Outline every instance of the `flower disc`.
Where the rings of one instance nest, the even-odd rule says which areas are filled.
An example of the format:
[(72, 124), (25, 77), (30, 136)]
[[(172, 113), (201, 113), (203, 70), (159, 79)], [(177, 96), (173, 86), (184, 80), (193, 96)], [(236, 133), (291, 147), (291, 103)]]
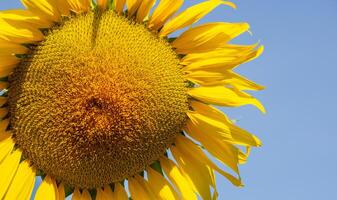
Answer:
[(101, 14), (93, 12), (67, 20), (51, 30), (44, 41), (38, 44), (27, 58), (22, 61), (10, 77), (9, 99), (11, 127), (16, 141), (25, 155), (42, 171), (69, 185), (84, 188), (100, 187), (110, 183), (120, 181), (140, 172), (160, 157), (171, 144), (177, 134), (181, 131), (186, 119), (185, 113), (188, 109), (186, 89), (182, 72), (179, 66), (177, 56), (166, 41), (155, 36), (142, 25), (134, 23), (123, 17), (117, 16), (112, 10)]

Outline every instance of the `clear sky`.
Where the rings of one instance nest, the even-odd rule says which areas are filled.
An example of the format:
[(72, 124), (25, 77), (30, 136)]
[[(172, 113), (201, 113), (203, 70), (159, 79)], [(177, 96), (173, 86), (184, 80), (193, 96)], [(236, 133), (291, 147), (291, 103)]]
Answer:
[[(303, 200), (332, 199), (337, 196), (337, 134), (334, 128), (337, 123), (337, 92), (337, 0), (285, 0), (281, 1), (271, 0), (236, 0), (237, 10), (221, 7), (204, 19), (202, 23), (209, 21), (228, 21), (232, 22), (245, 21), (250, 23), (253, 36), (244, 35), (235, 42), (252, 43), (259, 41), (265, 46), (265, 52), (260, 58), (252, 62), (241, 66), (238, 71), (259, 83), (267, 87), (265, 91), (253, 93), (263, 102), (267, 109), (267, 115), (260, 114), (256, 109), (249, 107), (225, 110), (231, 117), (239, 120), (238, 124), (256, 134), (263, 140), (264, 146), (259, 149), (254, 149), (248, 163), (240, 167), (245, 184), (245, 188), (236, 188), (232, 186), (223, 178), (217, 178), (221, 199), (250, 200)], [(0, 9), (14, 8), (19, 6), (18, 0), (1, 0)], [(185, 6), (190, 5), (198, 0), (188, 1)]]

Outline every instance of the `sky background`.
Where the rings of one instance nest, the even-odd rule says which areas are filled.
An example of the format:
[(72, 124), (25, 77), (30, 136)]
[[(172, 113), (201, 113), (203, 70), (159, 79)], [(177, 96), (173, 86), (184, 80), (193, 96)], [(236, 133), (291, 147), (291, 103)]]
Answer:
[[(247, 164), (241, 166), (241, 174), (245, 184), (245, 188), (236, 188), (228, 183), (224, 178), (218, 177), (217, 181), (221, 199), (250, 200), (303, 200), (332, 199), (337, 196), (337, 138), (335, 126), (337, 122), (337, 92), (337, 0), (286, 0), (280, 1), (272, 0), (235, 0), (239, 9), (235, 10), (221, 6), (199, 23), (204, 23), (210, 21), (223, 21), (236, 22), (245, 21), (250, 23), (253, 36), (246, 34), (234, 41), (238, 43), (253, 43), (260, 41), (265, 47), (265, 53), (259, 58), (249, 63), (242, 65), (237, 71), (255, 81), (266, 86), (266, 90), (253, 94), (263, 102), (267, 110), (267, 114), (263, 115), (256, 109), (250, 106), (237, 109), (226, 109), (225, 111), (231, 117), (238, 120), (237, 124), (254, 133), (260, 137), (264, 144), (262, 148), (254, 149)], [(18, 0), (0, 0), (0, 10), (20, 7)], [(185, 3), (185, 7), (198, 2), (193, 0)]]

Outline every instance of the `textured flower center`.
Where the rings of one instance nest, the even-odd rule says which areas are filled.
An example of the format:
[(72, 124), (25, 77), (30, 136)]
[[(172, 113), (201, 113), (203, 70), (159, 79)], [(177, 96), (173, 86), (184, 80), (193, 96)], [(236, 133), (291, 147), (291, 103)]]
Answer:
[(127, 178), (140, 172), (160, 157), (171, 144), (187, 120), (185, 113), (188, 109), (186, 88), (177, 56), (166, 41), (155, 36), (143, 26), (109, 11), (102, 14), (91, 13), (67, 20), (58, 27), (54, 27), (46, 37), (16, 69), (10, 79), (9, 99), (11, 126), (16, 142), (38, 169), (71, 186), (86, 188), (98, 187)]

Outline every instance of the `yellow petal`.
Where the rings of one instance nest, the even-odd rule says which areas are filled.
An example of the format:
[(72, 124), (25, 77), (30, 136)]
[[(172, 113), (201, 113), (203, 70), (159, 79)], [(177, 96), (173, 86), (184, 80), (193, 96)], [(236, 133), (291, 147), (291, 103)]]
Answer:
[(0, 132), (5, 132), (9, 124), (9, 119), (3, 119), (5, 120), (1, 120), (0, 123)]
[(65, 189), (63, 183), (61, 183), (58, 187), (58, 200), (64, 200), (65, 198)]
[(7, 67), (7, 68), (19, 63), (20, 61), (20, 59), (19, 59), (13, 55), (5, 55), (7, 56), (0, 55), (0, 70), (1, 68), (3, 69)]
[(144, 18), (149, 14), (150, 10), (154, 5), (156, 1), (157, 0), (144, 0), (142, 1), (137, 13), (137, 18), (136, 18), (139, 23), (143, 22)]
[(90, 0), (68, 0), (68, 2), (70, 9), (71, 10), (77, 13), (81, 13), (89, 11), (91, 7), (90, 6)]
[(7, 97), (0, 97), (0, 107), (4, 105), (6, 102), (7, 104)]
[(179, 189), (181, 196), (182, 194), (182, 199), (191, 200), (196, 200), (198, 199), (196, 195), (193, 191), (185, 177), (184, 177), (179, 169), (175, 164), (174, 162), (165, 157), (161, 157), (163, 158), (160, 158), (160, 163), (162, 168), (166, 175), (169, 179), (176, 187), (178, 189)]
[(255, 136), (244, 130), (236, 126), (230, 121), (226, 115), (213, 106), (207, 105), (203, 103), (195, 101), (192, 101), (190, 104), (195, 111), (200, 114), (213, 119), (217, 121), (225, 126), (229, 129), (233, 139), (233, 142), (240, 145), (251, 146), (261, 146), (262, 144), (260, 140)]
[[(121, 184), (119, 183), (115, 183), (115, 185), (113, 195), (113, 199), (116, 200), (127, 200), (129, 199), (127, 194), (125, 190)], [(106, 187), (105, 190), (107, 190)]]
[(7, 89), (9, 86), (8, 82), (0, 82), (0, 90)]
[(218, 137), (225, 141), (231, 142), (232, 140), (233, 139), (230, 131), (229, 128), (222, 123), (218, 121), (217, 120), (204, 115), (200, 114), (196, 112), (189, 112), (187, 114), (191, 120), (194, 125), (195, 123), (195, 126), (198, 126), (200, 130), (207, 132), (207, 134), (211, 135), (215, 137)]
[(78, 188), (75, 188), (75, 189), (72, 195), (72, 200), (81, 200), (81, 196), (82, 196)]
[(0, 117), (1, 119), (5, 117), (8, 113), (8, 108), (6, 107), (2, 108), (0, 108)]
[(208, 57), (204, 59), (200, 59), (197, 61), (193, 62), (185, 67), (184, 70), (186, 72), (202, 70), (203, 71), (207, 70), (208, 71), (221, 72), (230, 70), (236, 67), (241, 64), (248, 62), (260, 56), (263, 51), (264, 47), (260, 46), (257, 50), (254, 50), (249, 52), (245, 52), (245, 54), (243, 54), (235, 56), (227, 56), (224, 54), (218, 57), (212, 56), (214, 57)]
[(156, 171), (150, 167), (150, 168), (147, 169), (147, 174), (148, 178), (149, 186), (158, 199), (165, 200), (178, 200), (179, 198), (178, 194), (176, 192), (173, 188), (171, 184), (160, 174)]
[(246, 93), (238, 91), (234, 91), (234, 90), (229, 88), (218, 86), (214, 87), (201, 87), (190, 89), (187, 93), (194, 98), (207, 103), (212, 104), (223, 106), (234, 107), (236, 107), (251, 104), (249, 105), (253, 105), (258, 108), (261, 112), (265, 113), (265, 110), (262, 104), (256, 99)]
[(231, 78), (225, 81), (225, 84), (229, 86), (231, 86), (241, 91), (244, 90), (255, 90), (253, 91), (263, 90), (265, 87), (254, 82), (244, 77), (233, 72), (229, 72)]
[(18, 168), (22, 153), (20, 152), (22, 151), (16, 151), (6, 157), (0, 165), (0, 178), (1, 176), (0, 183), (0, 199), (4, 199), (3, 198), (8, 188), (11, 183), (14, 176)]
[(213, 200), (217, 200), (218, 198), (218, 194), (216, 190), (214, 193), (214, 195), (212, 199)]
[(35, 182), (35, 178), (36, 174), (35, 173), (35, 169), (32, 168), (27, 160), (22, 162), (19, 166), (11, 184), (8, 190), (4, 199), (5, 200), (9, 200), (22, 199), (22, 200), (26, 199), (30, 199), (32, 192), (33, 188), (29, 186), (31, 186)]
[(239, 175), (238, 162), (239, 164), (239, 150), (230, 143), (226, 141), (221, 137), (216, 137), (216, 133), (212, 132), (213, 130), (206, 127), (199, 127), (199, 121), (196, 116), (201, 115), (194, 113), (188, 113), (188, 115), (191, 120), (188, 121), (184, 130), (193, 138), (201, 143), (207, 150), (210, 153), (217, 158), (223, 163), (229, 167)]
[[(32, 194), (32, 192), (34, 188), (35, 184), (35, 180), (33, 181), (31, 182), (29, 186), (29, 184), (25, 186), (24, 191), (21, 193), (26, 193), (30, 194), (26, 196), (27, 197), (22, 199), (25, 200), (31, 200)], [(35, 177), (33, 178), (35, 179)], [(63, 198), (62, 200), (64, 200)]]
[(27, 48), (22, 45), (18, 44), (17, 44), (3, 40), (0, 40), (0, 55), (6, 55), (21, 54), (25, 54), (28, 50)]
[(126, 0), (126, 2), (128, 9), (128, 16), (130, 17), (135, 14), (141, 4), (143, 0)]
[(184, 1), (185, 0), (161, 0), (158, 6), (154, 11), (149, 21), (148, 26), (151, 30), (155, 30), (156, 31), (162, 27), (168, 19), (174, 15), (179, 9), (182, 5)]
[(57, 200), (59, 199), (58, 194), (59, 196), (57, 185), (55, 181), (51, 177), (47, 176), (46, 176), (37, 190), (34, 200), (45, 200), (47, 196), (48, 198), (48, 200)]
[(192, 53), (185, 56), (181, 59), (181, 65), (188, 65), (194, 62), (201, 61), (203, 60), (212, 58), (212, 59), (216, 58), (229, 57), (231, 58), (236, 57), (242, 57), (242, 55), (246, 55), (248, 51), (249, 52), (252, 52), (258, 45), (259, 44), (247, 45), (242, 45), (226, 44), (224, 47), (210, 51), (206, 52), (196, 53)]
[[(0, 132), (0, 165), (2, 162), (11, 151), (12, 151), (15, 144), (11, 136), (11, 134), (9, 134), (6, 132)], [(1, 171), (0, 173), (1, 175)]]
[(226, 46), (227, 42), (228, 42), (239, 35), (249, 30), (249, 25), (246, 23), (233, 23), (217, 22), (209, 23), (197, 26), (186, 31), (180, 36), (170, 44), (176, 49), (175, 51), (180, 54), (185, 54), (208, 51), (220, 48)]
[(241, 91), (244, 90), (260, 90), (264, 89), (264, 87), (249, 80), (244, 77), (237, 74), (231, 71), (216, 72), (208, 71), (190, 71), (192, 72), (188, 72), (185, 76), (186, 79), (196, 84), (198, 84), (202, 86), (220, 86), (233, 87)]
[(54, 21), (56, 22), (60, 21), (61, 17), (59, 10), (58, 11), (57, 1), (53, 0), (21, 0), (24, 6), (30, 11), (35, 14), (39, 16), (43, 19), (46, 19), (50, 21)]
[(70, 7), (68, 1), (69, 0), (58, 0), (57, 6), (59, 11), (62, 16), (66, 16), (70, 15)]
[(72, 200), (91, 200), (91, 196), (89, 192), (86, 189), (82, 191), (82, 193), (80, 192), (78, 188), (75, 188), (72, 198)]
[(103, 11), (107, 9), (109, 0), (97, 0), (97, 4), (101, 11), (102, 10)]
[(2, 69), (0, 67), (0, 78), (7, 77), (11, 74), (13, 73), (14, 67), (10, 68), (8, 68)]
[[(175, 142), (176, 147), (184, 156), (194, 160), (194, 163), (197, 164), (199, 160), (200, 164), (198, 165), (204, 164), (215, 170), (228, 179), (233, 185), (238, 186), (242, 186), (241, 180), (228, 173), (224, 171), (212, 162), (202, 150), (202, 149), (193, 143), (192, 141), (185, 137), (178, 135)], [(215, 186), (215, 182), (216, 181), (212, 180), (213, 184), (213, 186)]]
[(132, 199), (139, 200), (156, 200), (156, 198), (155, 196), (150, 189), (147, 182), (141, 177), (138, 175), (136, 175), (135, 178), (130, 178), (128, 179), (129, 189), (131, 196)]
[(14, 43), (30, 43), (43, 40), (44, 36), (38, 29), (30, 28), (16, 28), (7, 22), (2, 19), (0, 19), (0, 40), (4, 40), (13, 42)]
[(165, 25), (160, 32), (160, 36), (165, 36), (175, 31), (190, 25), (198, 21), (210, 12), (217, 7), (222, 4), (230, 6), (234, 8), (236, 8), (234, 4), (230, 2), (219, 0), (210, 0), (203, 2), (191, 7), (187, 9), (176, 17), (166, 24)]
[(114, 4), (116, 12), (120, 14), (122, 13), (125, 5), (126, 0), (114, 0)]
[(42, 28), (46, 28), (50, 27), (51, 23), (50, 21), (46, 20), (40, 16), (34, 14), (28, 10), (7, 10), (5, 11), (1, 11), (0, 14), (0, 18), (1, 18), (11, 25), (17, 28), (27, 27)]
[(92, 200), (90, 193), (89, 194), (88, 189), (87, 191), (86, 189), (82, 191), (82, 195), (81, 200)]
[(96, 191), (97, 191), (96, 196), (96, 200), (106, 200), (106, 198), (103, 193), (105, 192), (100, 188), (97, 188)]
[(97, 189), (96, 200), (115, 200), (115, 198), (113, 198), (113, 193), (110, 187), (111, 186), (105, 186), (104, 189), (100, 188)]
[[(200, 159), (196, 160), (181, 153), (174, 145), (170, 148), (174, 158), (177, 162), (185, 177), (187, 179), (194, 190), (197, 193), (201, 196), (203, 200), (211, 200), (211, 194), (210, 187), (212, 184), (212, 176), (211, 174), (213, 173), (210, 169), (206, 164), (207, 163), (200, 163)], [(198, 174), (198, 176), (195, 175)]]

